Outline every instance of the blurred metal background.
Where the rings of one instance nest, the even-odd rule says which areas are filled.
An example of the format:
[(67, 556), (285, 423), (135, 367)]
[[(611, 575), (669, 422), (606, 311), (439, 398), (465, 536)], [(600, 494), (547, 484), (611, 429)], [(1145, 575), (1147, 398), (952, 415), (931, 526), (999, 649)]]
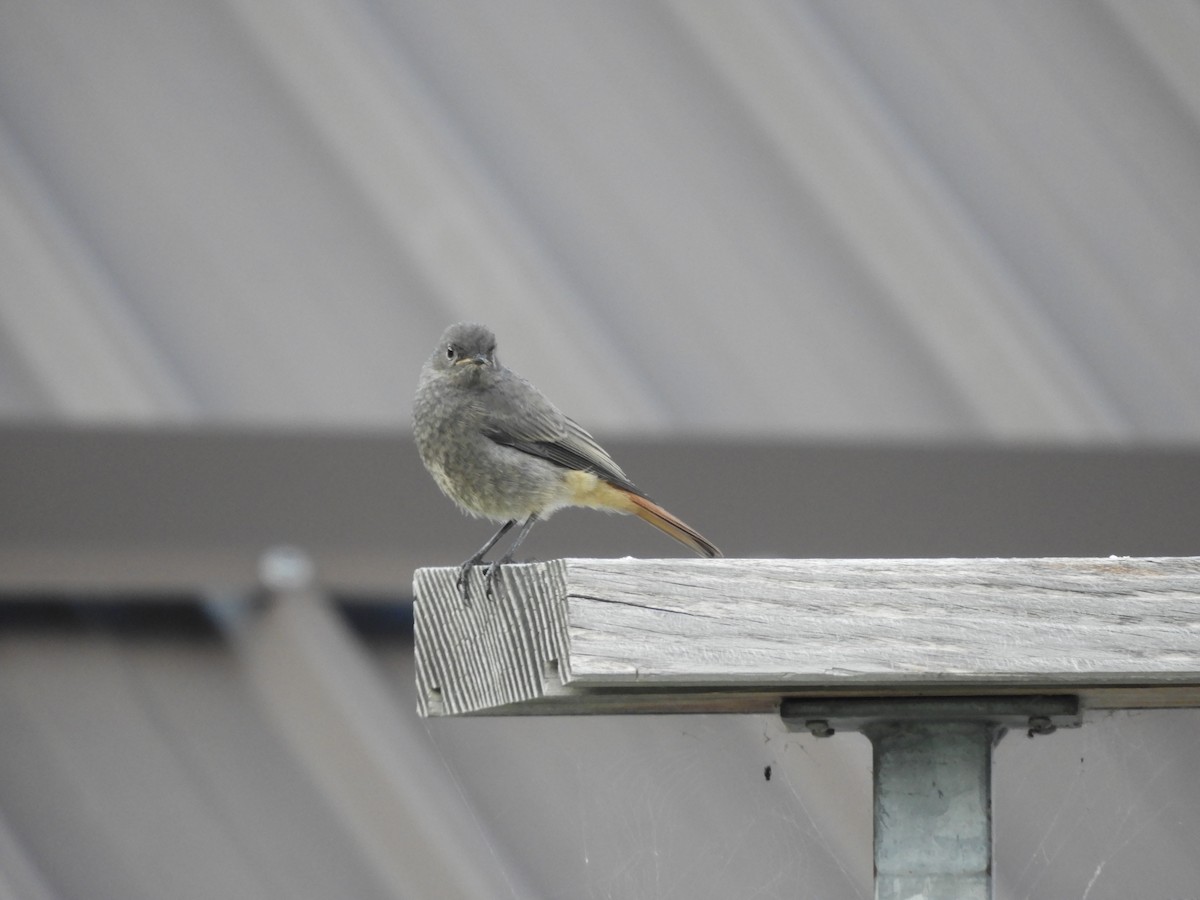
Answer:
[[(474, 318), (497, 330), (502, 357), (598, 435), (637, 482), (736, 556), (1195, 554), (1200, 522), (1200, 6), (1189, 0), (1038, 2), (472, 2), (215, 0), (0, 3), (0, 784), (0, 898), (651, 897), (869, 897), (869, 753), (860, 739), (790, 737), (769, 717), (420, 722), (414, 718), (408, 602), (412, 568), (461, 561), (487, 534), (438, 496), (407, 441), (409, 401), (421, 363), (447, 322)], [(996, 757), (997, 896), (1116, 898), (1194, 894), (1200, 798), (1191, 769), (1200, 715), (1163, 712), (1124, 714), (1048, 739), (1005, 738)], [(668, 541), (633, 521), (565, 512), (527, 545), (536, 556), (675, 553)], [(260, 555), (280, 543), (302, 546), (315, 561), (316, 591), (265, 590), (257, 581)]]
[(815, 2), (483, 3), (233, 0), (164, 6), (125, 0), (86, 5), (50, 0), (0, 9), (0, 294), (2, 411), (60, 419), (393, 427), (405, 418), (415, 370), (449, 320), (480, 319), (496, 328), (504, 357), (594, 428), (617, 432), (1122, 441), (1200, 438), (1200, 303), (1200, 15), (1194, 3)]

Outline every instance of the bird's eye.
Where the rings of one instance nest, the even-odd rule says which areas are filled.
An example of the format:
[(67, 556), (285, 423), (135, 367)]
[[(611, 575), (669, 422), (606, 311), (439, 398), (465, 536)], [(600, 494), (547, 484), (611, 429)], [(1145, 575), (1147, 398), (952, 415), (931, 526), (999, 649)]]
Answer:
[(447, 359), (452, 360), (454, 359), (456, 354), (454, 346), (448, 346), (446, 352)]

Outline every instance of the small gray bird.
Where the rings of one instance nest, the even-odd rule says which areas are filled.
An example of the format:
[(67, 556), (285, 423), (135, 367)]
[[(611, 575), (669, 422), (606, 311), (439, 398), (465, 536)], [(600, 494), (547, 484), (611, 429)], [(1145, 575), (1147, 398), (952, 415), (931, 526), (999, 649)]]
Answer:
[(696, 531), (648, 498), (628, 477), (587, 431), (560, 412), (537, 388), (498, 362), (494, 333), (480, 324), (460, 323), (449, 327), (423, 368), (414, 404), (414, 437), (423, 462), (442, 491), (467, 513), (504, 523), (491, 539), (461, 566), (457, 584), (465, 602), (469, 597), (469, 572), (519, 520), (524, 522), (506, 555), (488, 566), (484, 588), (489, 598), (501, 565), (508, 563), (537, 520), (570, 505), (636, 515), (706, 558), (721, 556), (720, 550)]

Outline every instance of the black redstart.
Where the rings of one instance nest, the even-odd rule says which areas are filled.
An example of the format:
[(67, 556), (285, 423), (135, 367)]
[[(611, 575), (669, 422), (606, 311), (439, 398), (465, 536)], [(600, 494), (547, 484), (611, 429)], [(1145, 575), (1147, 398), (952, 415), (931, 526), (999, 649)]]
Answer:
[(720, 551), (699, 533), (645, 496), (587, 431), (559, 411), (536, 387), (498, 362), (493, 332), (479, 324), (461, 323), (449, 327), (423, 368), (414, 405), (414, 437), (423, 462), (442, 491), (467, 513), (504, 523), (492, 538), (462, 565), (457, 583), (464, 600), (469, 599), (469, 572), (520, 519), (524, 522), (506, 555), (489, 565), (484, 587), (489, 597), (500, 566), (509, 563), (536, 521), (563, 507), (578, 506), (634, 514), (705, 557), (720, 557)]

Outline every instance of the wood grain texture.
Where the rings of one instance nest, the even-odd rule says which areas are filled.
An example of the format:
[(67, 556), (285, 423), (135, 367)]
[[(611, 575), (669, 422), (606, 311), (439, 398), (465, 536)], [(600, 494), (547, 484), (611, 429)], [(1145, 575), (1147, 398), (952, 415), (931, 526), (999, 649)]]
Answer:
[(771, 710), (782, 696), (913, 696), (1053, 692), (1079, 694), (1090, 708), (1195, 705), (1200, 689), (1200, 558), (814, 560), (563, 560), (507, 567), (495, 598), (486, 601), (479, 581), (471, 604), (464, 604), (454, 588), (455, 569), (420, 569), (415, 575), (418, 686), (421, 712), (425, 715), (617, 712), (739, 712)]

